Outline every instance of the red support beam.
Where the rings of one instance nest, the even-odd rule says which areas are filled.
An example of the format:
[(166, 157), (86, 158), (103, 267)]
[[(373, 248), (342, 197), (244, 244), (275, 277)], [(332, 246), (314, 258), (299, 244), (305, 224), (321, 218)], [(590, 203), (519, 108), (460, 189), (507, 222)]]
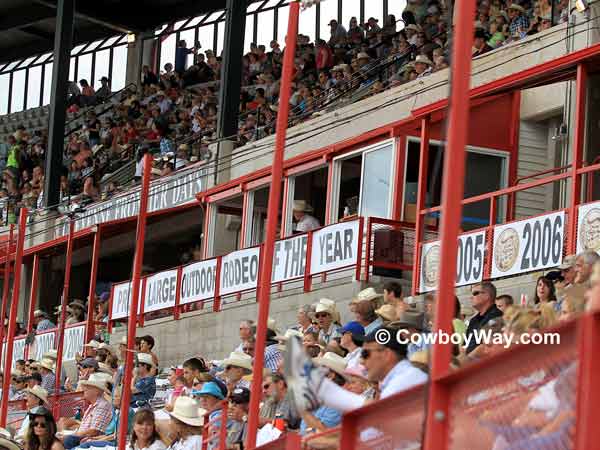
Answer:
[(406, 136), (401, 136), (394, 139), (395, 153), (395, 175), (393, 183), (394, 185), (394, 192), (391, 218), (394, 220), (402, 220), (404, 200), (405, 178), (406, 146)]
[[(27, 323), (27, 334), (30, 334), (33, 330), (34, 312), (36, 308), (37, 300), (37, 295), (39, 280), (39, 259), (40, 257), (38, 253), (35, 253), (33, 258), (32, 277), (30, 292), (29, 305), (29, 309)], [(26, 348), (26, 357), (29, 357), (29, 350), (30, 348), (29, 344)]]
[(14, 278), (7, 336), (7, 346), (5, 354), (2, 390), (3, 395), (0, 401), (0, 427), (5, 428), (6, 426), (9, 395), (8, 394), (11, 380), (14, 338), (15, 336), (17, 320), (17, 312), (19, 300), (20, 286), (22, 267), (24, 244), (27, 220), (27, 209), (23, 207), (20, 211), (19, 218), (19, 227), (14, 268)]
[[(510, 136), (510, 154), (508, 172), (508, 186), (512, 186), (517, 183), (518, 169), (519, 143), (520, 119), (521, 90), (519, 90), (512, 93), (512, 106), (511, 113)], [(516, 194), (510, 194), (508, 198), (506, 221), (511, 221), (515, 219), (516, 207), (515, 202)]]
[[(55, 391), (57, 395), (60, 391), (62, 367), (62, 359), (64, 347), (64, 340), (66, 317), (66, 311), (69, 300), (69, 291), (72, 260), (74, 237), (75, 217), (69, 217), (69, 231), (67, 245), (64, 278), (64, 283), (61, 304), (59, 327), (58, 326), (57, 345), (56, 376)], [(59, 404), (57, 401), (55, 407), (55, 417), (58, 412)]]
[(582, 167), (583, 163), (585, 140), (586, 96), (588, 75), (586, 66), (582, 62), (577, 68), (576, 88), (575, 119), (574, 118), (575, 128), (573, 146), (573, 159), (571, 169), (571, 185), (570, 206), (568, 222), (567, 249), (567, 254), (572, 254), (576, 252), (577, 219), (577, 207), (580, 203), (581, 199), (581, 193), (582, 177), (576, 172)]
[(1, 357), (4, 343), (5, 333), (5, 327), (4, 320), (6, 316), (7, 310), (9, 289), (11, 260), (10, 255), (14, 233), (14, 224), (11, 224), (10, 227), (8, 244), (6, 247), (6, 256), (3, 277), (3, 286), (2, 303), (0, 311), (0, 321), (1, 319), (0, 328), (0, 359)]
[[(121, 406), (124, 412), (128, 410), (131, 400), (131, 383), (133, 370), (136, 327), (140, 288), (140, 283), (144, 254), (144, 247), (148, 207), (148, 201), (152, 161), (150, 154), (146, 154), (143, 163), (143, 175), (139, 211), (137, 222), (136, 241), (134, 261), (133, 266), (132, 283), (127, 330), (127, 350), (125, 360)], [(127, 438), (128, 424), (128, 414), (123, 414), (119, 421), (118, 436), (118, 450), (125, 450)]]
[[(444, 162), (441, 227), (441, 246), (438, 294), (435, 304), (434, 325), (435, 331), (452, 332), (452, 321), (454, 314), (454, 302), (457, 250), (457, 241), (460, 231), (464, 190), (464, 180), (466, 149), (469, 119), (469, 90), (471, 71), (471, 56), (474, 28), (475, 0), (462, 0), (455, 3), (454, 20), (454, 36), (452, 48), (451, 85), (450, 99), (451, 103), (448, 124), (448, 144), (444, 153)], [(449, 419), (448, 415), (449, 387), (443, 383), (443, 376), (448, 372), (452, 353), (452, 343), (445, 344), (433, 344), (430, 375), (431, 376), (423, 450), (436, 450), (448, 447)]]
[(283, 69), (279, 99), (279, 108), (276, 126), (275, 148), (272, 167), (272, 182), (269, 193), (265, 242), (261, 260), (265, 262), (260, 267), (258, 295), (258, 316), (256, 336), (256, 347), (253, 365), (253, 379), (251, 391), (246, 448), (253, 450), (256, 446), (256, 436), (258, 425), (259, 406), (262, 395), (262, 378), (264, 363), (264, 356), (271, 289), (274, 249), (276, 239), (283, 173), (283, 163), (290, 104), (289, 100), (294, 67), (294, 62), (298, 28), (300, 6), (298, 2), (292, 2), (289, 6), (289, 16), (284, 55)]
[(88, 306), (86, 327), (85, 336), (85, 343), (89, 342), (95, 334), (95, 305), (96, 289), (97, 277), (100, 253), (101, 233), (101, 226), (98, 226), (97, 230), (94, 236), (92, 251), (90, 281), (88, 295)]

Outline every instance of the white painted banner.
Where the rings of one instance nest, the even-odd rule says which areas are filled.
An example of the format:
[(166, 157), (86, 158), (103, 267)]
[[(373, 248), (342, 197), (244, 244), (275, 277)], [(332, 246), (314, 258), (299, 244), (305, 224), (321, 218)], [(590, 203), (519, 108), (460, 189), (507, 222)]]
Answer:
[(210, 259), (185, 266), (182, 270), (182, 280), (180, 304), (185, 304), (207, 299), (214, 297), (216, 281), (216, 273), (217, 259)]
[(297, 278), (303, 277), (306, 266), (306, 258), (308, 238), (308, 234), (303, 234), (275, 242), (273, 263), (272, 282), (280, 282)]
[(260, 246), (241, 250), (223, 256), (220, 274), (220, 293), (221, 295), (253, 289), (257, 287), (259, 272)]
[(561, 265), (563, 252), (565, 223), (565, 217), (564, 210), (560, 212), (544, 215), (525, 220), (494, 227), (494, 239), (491, 277), (495, 278), (554, 267)]
[[(130, 282), (125, 282), (113, 286), (111, 302), (112, 307), (110, 320), (120, 319), (128, 317), (130, 302), (130, 294), (132, 283)], [(141, 311), (141, 302), (139, 302), (138, 313)], [(141, 293), (141, 283), (140, 285), (140, 297)]]
[(320, 273), (356, 264), (358, 258), (359, 230), (359, 221), (343, 222), (315, 231), (312, 238), (311, 266), (310, 274)]
[[(25, 351), (25, 338), (20, 338), (13, 341), (12, 369), (16, 368), (15, 367), (15, 362), (20, 359), (24, 359)], [(2, 359), (0, 363), (1, 369), (4, 370), (4, 364), (6, 356), (6, 352), (7, 346), (5, 341), (2, 347)]]
[(587, 250), (591, 250), (600, 253), (600, 202), (591, 203), (579, 206), (578, 211), (577, 245), (577, 254), (578, 254)]
[(76, 353), (83, 354), (83, 349), (85, 334), (85, 326), (79, 326), (75, 327), (65, 328), (63, 351), (63, 361), (67, 361), (76, 360)]
[(176, 302), (177, 280), (177, 269), (160, 272), (146, 278), (145, 283), (144, 313), (161, 310), (167, 308), (174, 307)]
[[(457, 262), (456, 279), (455, 286), (462, 286), (479, 282), (483, 279), (484, 258), (485, 246), (485, 231), (460, 235), (458, 241)], [(429, 292), (437, 289), (440, 258), (440, 241), (423, 244), (422, 248), (420, 266), (420, 277), (419, 292)]]
[(56, 333), (54, 331), (37, 334), (35, 337), (34, 345), (35, 351), (35, 355), (32, 357), (38, 361), (42, 359), (44, 354), (51, 350), (55, 348), (55, 341)]

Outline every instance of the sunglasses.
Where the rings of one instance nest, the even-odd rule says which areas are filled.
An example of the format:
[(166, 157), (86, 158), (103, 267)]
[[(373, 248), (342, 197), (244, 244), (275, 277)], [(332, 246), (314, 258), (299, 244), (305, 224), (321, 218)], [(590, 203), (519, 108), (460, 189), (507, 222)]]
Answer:
[(472, 296), (477, 296), (483, 293), (485, 291), (473, 291), (472, 294)]
[(329, 316), (329, 314), (327, 313), (319, 313), (314, 316), (317, 318), (324, 318)]
[(264, 384), (263, 385), (263, 389), (265, 390), (269, 388), (271, 384), (270, 383), (266, 383)]
[(380, 352), (384, 350), (385, 349), (362, 349), (361, 352), (361, 358), (364, 360), (366, 360), (370, 358), (373, 351), (378, 351)]
[(35, 421), (33, 422), (32, 423), (33, 427), (39, 427), (43, 429), (46, 429), (47, 427), (47, 425), (45, 421)]
[(229, 365), (225, 367), (225, 369), (226, 371), (232, 369), (234, 366)]

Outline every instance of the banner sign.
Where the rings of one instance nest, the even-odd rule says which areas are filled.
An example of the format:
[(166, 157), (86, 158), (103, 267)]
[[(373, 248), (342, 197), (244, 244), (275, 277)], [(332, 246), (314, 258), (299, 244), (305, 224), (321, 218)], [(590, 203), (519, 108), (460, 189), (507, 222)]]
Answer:
[[(12, 366), (14, 370), (16, 361), (20, 359), (24, 359), (26, 343), (25, 345), (25, 337), (18, 339), (13, 340), (13, 349)], [(0, 363), (2, 370), (4, 370), (4, 364), (6, 356), (6, 340), (2, 346), (2, 359)]]
[(34, 359), (38, 361), (42, 360), (44, 354), (51, 350), (55, 348), (55, 332), (46, 332), (48, 333), (36, 334), (34, 344), (35, 352)]
[(600, 202), (591, 203), (579, 206), (578, 211), (577, 244), (577, 254), (581, 253), (587, 250), (591, 250), (600, 253)]
[(229, 254), (222, 257), (220, 277), (220, 294), (224, 295), (236, 292), (253, 289), (257, 288), (259, 270), (260, 246), (237, 251)]
[[(153, 181), (150, 187), (148, 203), (148, 212), (163, 210), (195, 201), (195, 195), (205, 189), (205, 170), (199, 167), (174, 174), (170, 178)], [(140, 192), (138, 187), (126, 195), (118, 196), (110, 200), (96, 204), (86, 209), (80, 218), (76, 219), (75, 226), (76, 231), (102, 223), (136, 216), (139, 212)], [(57, 229), (57, 237), (68, 234), (68, 222), (66, 218), (64, 224)]]
[(63, 361), (76, 360), (76, 353), (82, 354), (83, 350), (85, 334), (85, 326), (78, 326), (65, 329), (63, 351)]
[(185, 304), (207, 299), (214, 297), (215, 289), (217, 259), (211, 259), (191, 264), (182, 268), (182, 280), (180, 304)]
[(144, 313), (149, 312), (156, 311), (167, 308), (174, 307), (176, 302), (177, 280), (177, 269), (160, 272), (146, 278), (145, 284)]
[(351, 222), (343, 222), (315, 231), (312, 236), (312, 247), (310, 273), (316, 274), (356, 264), (358, 258), (359, 230), (359, 221), (353, 221)]
[(306, 258), (308, 239), (308, 235), (304, 234), (275, 242), (272, 276), (272, 282), (275, 283), (302, 277), (304, 276), (306, 265)]
[[(483, 277), (485, 242), (486, 231), (483, 231), (460, 235), (458, 239), (457, 264), (455, 287), (457, 287), (476, 283), (482, 281)], [(419, 293), (428, 292), (437, 289), (439, 265), (440, 259), (440, 241), (436, 241), (423, 244), (422, 248), (420, 266), (420, 276)]]
[[(126, 318), (128, 316), (130, 303), (130, 293), (132, 286), (132, 282), (126, 282), (124, 283), (116, 284), (113, 288), (111, 301), (112, 305), (111, 316), (111, 320)], [(138, 302), (138, 314), (141, 310), (141, 302)], [(140, 295), (142, 290), (140, 285)]]
[(495, 278), (548, 268), (555, 267), (561, 264), (563, 251), (565, 222), (565, 211), (560, 212), (544, 215), (525, 220), (498, 226), (494, 228), (494, 239), (491, 277)]

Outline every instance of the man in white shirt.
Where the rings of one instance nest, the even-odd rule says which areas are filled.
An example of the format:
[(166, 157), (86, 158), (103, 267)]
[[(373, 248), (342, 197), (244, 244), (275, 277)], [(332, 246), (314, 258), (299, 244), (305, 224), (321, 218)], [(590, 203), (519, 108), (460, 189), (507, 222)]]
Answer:
[[(364, 397), (350, 392), (337, 385), (326, 378), (326, 372), (314, 365), (303, 349), (300, 340), (292, 337), (288, 342), (285, 364), (285, 373), (289, 391), (297, 409), (300, 412), (313, 410), (323, 405), (344, 413), (364, 406), (366, 402)], [(427, 374), (414, 366), (406, 359), (407, 351), (407, 346), (396, 339), (397, 328), (383, 327), (366, 336), (361, 353), (362, 360), (367, 370), (369, 382), (379, 382), (382, 399), (409, 389), (427, 381)], [(390, 337), (385, 344), (381, 343), (383, 337)]]
[(296, 232), (299, 233), (306, 232), (320, 227), (319, 221), (314, 217), (309, 214), (313, 212), (313, 208), (303, 200), (294, 200), (293, 205), (293, 215), (296, 222)]

